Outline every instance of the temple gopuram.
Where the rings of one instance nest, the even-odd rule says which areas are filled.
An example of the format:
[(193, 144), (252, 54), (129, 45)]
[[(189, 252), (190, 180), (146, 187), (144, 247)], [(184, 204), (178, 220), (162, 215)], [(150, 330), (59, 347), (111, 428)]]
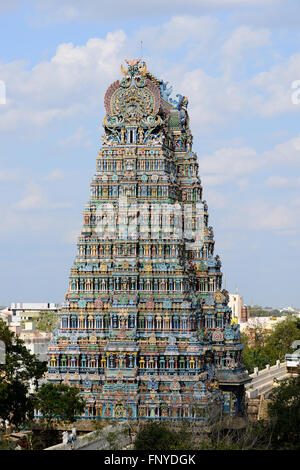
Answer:
[(83, 226), (77, 242), (78, 250), (70, 275), (69, 288), (62, 306), (59, 324), (53, 333), (48, 352), (49, 362), (45, 380), (52, 383), (65, 383), (78, 387), (86, 402), (85, 419), (108, 418), (112, 419), (205, 420), (208, 404), (218, 403), (228, 415), (244, 414), (244, 384), (250, 380), (243, 364), (239, 325), (232, 323), (228, 292), (222, 288), (221, 260), (214, 253), (214, 234), (209, 222), (208, 205), (203, 198), (196, 153), (192, 149), (193, 138), (189, 127), (188, 98), (179, 94), (171, 99), (172, 87), (149, 72), (144, 61), (126, 60), (126, 67), (121, 66), (123, 77), (111, 84), (104, 97), (106, 115), (103, 123), (104, 133), (96, 164), (96, 172), (90, 186), (90, 198), (83, 211)]

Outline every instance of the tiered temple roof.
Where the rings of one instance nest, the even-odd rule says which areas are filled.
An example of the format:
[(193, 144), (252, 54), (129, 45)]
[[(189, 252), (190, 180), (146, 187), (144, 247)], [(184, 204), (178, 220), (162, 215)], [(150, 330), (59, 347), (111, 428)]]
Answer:
[(205, 419), (208, 403), (219, 403), (226, 413), (243, 413), (243, 384), (250, 380), (243, 367), (239, 325), (232, 324), (227, 291), (223, 289), (220, 257), (214, 255), (214, 234), (209, 222), (208, 206), (202, 195), (202, 187), (198, 172), (197, 155), (193, 151), (186, 97), (178, 94), (171, 99), (172, 88), (148, 72), (146, 64), (140, 60), (127, 60), (127, 68), (121, 67), (123, 78), (111, 84), (104, 97), (106, 112), (102, 145), (97, 158), (97, 169), (91, 183), (91, 196), (83, 211), (84, 223), (78, 241), (78, 252), (71, 271), (69, 288), (63, 306), (59, 324), (53, 335), (49, 348), (49, 365), (45, 380), (55, 383), (65, 383), (78, 386), (87, 403), (84, 418), (153, 419)]

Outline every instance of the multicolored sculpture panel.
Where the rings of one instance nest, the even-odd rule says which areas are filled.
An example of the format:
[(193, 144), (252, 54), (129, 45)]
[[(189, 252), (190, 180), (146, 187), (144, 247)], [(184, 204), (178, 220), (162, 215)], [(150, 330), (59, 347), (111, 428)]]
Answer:
[(172, 87), (150, 74), (145, 63), (138, 60), (126, 60), (127, 68), (121, 67), (124, 77), (109, 87), (104, 98), (106, 112), (102, 145), (97, 158), (97, 170), (91, 184), (91, 197), (84, 210), (84, 224), (78, 240), (78, 253), (71, 271), (69, 288), (63, 304), (59, 324), (52, 337), (48, 352), (49, 364), (45, 380), (54, 383), (66, 383), (77, 386), (86, 400), (85, 418), (204, 420), (208, 403), (216, 402), (223, 404), (224, 412), (229, 414), (244, 413), (244, 384), (250, 380), (243, 366), (239, 327), (231, 324), (231, 311), (228, 305), (228, 293), (223, 289), (220, 257), (214, 255), (213, 227), (208, 226), (208, 206), (202, 198), (202, 188), (198, 173), (197, 155), (193, 152), (186, 97), (177, 94), (178, 100), (171, 99)]

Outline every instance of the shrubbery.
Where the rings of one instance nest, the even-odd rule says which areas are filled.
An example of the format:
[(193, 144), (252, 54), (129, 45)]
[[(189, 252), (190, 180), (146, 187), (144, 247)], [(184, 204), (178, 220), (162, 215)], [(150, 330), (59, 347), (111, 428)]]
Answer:
[(271, 333), (267, 335), (264, 329), (260, 326), (253, 327), (250, 335), (243, 333), (242, 336), (242, 341), (244, 344), (243, 356), (245, 367), (251, 375), (255, 366), (262, 370), (267, 364), (274, 365), (278, 359), (282, 362), (285, 358), (285, 355), (292, 352), (291, 345), (294, 340), (300, 340), (300, 319), (296, 317), (291, 316), (276, 325)]

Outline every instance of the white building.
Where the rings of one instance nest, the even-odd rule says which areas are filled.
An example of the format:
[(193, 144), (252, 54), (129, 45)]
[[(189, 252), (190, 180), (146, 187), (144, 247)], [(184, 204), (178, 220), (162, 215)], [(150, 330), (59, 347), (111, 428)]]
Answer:
[(12, 319), (12, 315), (8, 308), (3, 308), (5, 309), (0, 310), (0, 319), (6, 323), (8, 326), (11, 323)]
[(10, 310), (22, 311), (41, 310), (56, 310), (59, 308), (59, 304), (55, 303), (11, 303), (10, 306)]
[(295, 314), (299, 313), (299, 311), (294, 309), (292, 306), (287, 306), (289, 307), (285, 307), (281, 309), (280, 308), (280, 312), (283, 312), (289, 314)]
[(58, 312), (60, 308), (60, 304), (56, 303), (11, 303), (9, 308), (5, 310), (11, 313), (13, 323), (14, 322), (29, 321), (37, 317), (42, 313)]
[(36, 354), (38, 359), (41, 361), (47, 361), (47, 351), (48, 347), (51, 337), (51, 333), (39, 331), (35, 330), (35, 325), (31, 322), (25, 322), (25, 327), (21, 332), (19, 336), (25, 343), (26, 348), (33, 354)]
[[(268, 316), (266, 317), (253, 317), (249, 318), (248, 322), (244, 324), (241, 324), (241, 331), (245, 330), (249, 328), (261, 327), (265, 329), (271, 331), (274, 326), (288, 318), (288, 316), (284, 316), (272, 317)], [(294, 315), (300, 318), (300, 314), (299, 314)]]
[(293, 342), (291, 346), (294, 351), (294, 352), (285, 356), (286, 360), (286, 362), (287, 370), (292, 373), (297, 373), (300, 365), (300, 341), (298, 340), (297, 340)]
[(241, 296), (237, 293), (233, 294), (229, 294), (229, 304), (228, 304), (232, 311), (232, 318), (237, 318), (239, 323), (241, 323), (241, 317), (243, 300)]

